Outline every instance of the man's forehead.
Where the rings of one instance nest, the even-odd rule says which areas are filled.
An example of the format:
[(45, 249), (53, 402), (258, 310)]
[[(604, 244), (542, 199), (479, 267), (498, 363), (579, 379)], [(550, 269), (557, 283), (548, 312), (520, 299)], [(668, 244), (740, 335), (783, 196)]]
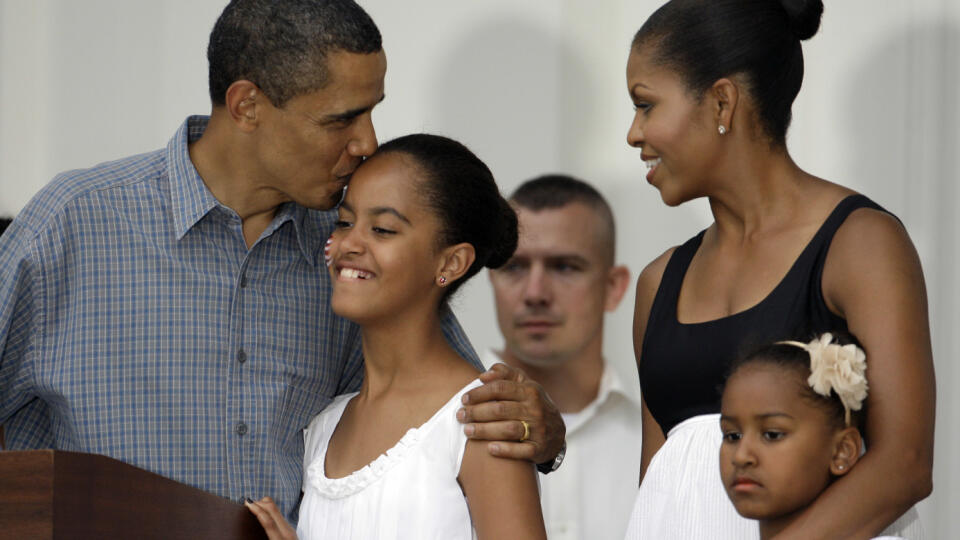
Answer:
[(519, 243), (516, 254), (534, 255), (543, 257), (569, 255), (573, 256), (592, 257), (598, 251), (597, 238), (601, 224), (600, 219), (593, 210), (581, 203), (572, 203), (562, 207), (533, 210), (522, 207), (518, 208), (519, 229)]
[(329, 81), (323, 87), (298, 97), (315, 107), (321, 107), (331, 113), (338, 114), (370, 109), (385, 98), (385, 82), (386, 59), (383, 52), (364, 54), (338, 51), (328, 55), (327, 63)]

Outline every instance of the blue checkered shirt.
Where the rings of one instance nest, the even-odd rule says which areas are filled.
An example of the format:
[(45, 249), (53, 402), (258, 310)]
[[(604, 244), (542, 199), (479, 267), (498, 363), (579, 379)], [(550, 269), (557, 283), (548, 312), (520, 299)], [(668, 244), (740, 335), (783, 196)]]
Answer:
[[(50, 448), (104, 454), (234, 500), (272, 495), (293, 522), (296, 518), (302, 478), (303, 427), (337, 395), (359, 389), (363, 373), (359, 328), (332, 313), (329, 306), (330, 282), (323, 263), (323, 246), (333, 228), (335, 213), (309, 210), (291, 203), (281, 207), (254, 247), (247, 249), (238, 215), (212, 197), (190, 160), (187, 143), (201, 137), (208, 118), (189, 117), (164, 149), (59, 175), (28, 204), (0, 240), (0, 424), (5, 424), (7, 449)], [(453, 315), (446, 311), (443, 331), (461, 355), (481, 365)]]

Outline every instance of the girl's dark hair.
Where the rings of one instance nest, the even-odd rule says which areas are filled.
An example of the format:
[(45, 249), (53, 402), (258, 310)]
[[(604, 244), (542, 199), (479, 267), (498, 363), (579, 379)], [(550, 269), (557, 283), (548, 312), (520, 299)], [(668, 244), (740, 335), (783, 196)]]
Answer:
[[(815, 392), (807, 381), (810, 374), (810, 355), (806, 350), (794, 345), (776, 342), (762, 346), (734, 360), (731, 365), (726, 379), (728, 380), (741, 368), (751, 365), (772, 365), (795, 372), (798, 377), (798, 388), (803, 398), (825, 410), (838, 429), (846, 426), (844, 405), (837, 394), (833, 390), (828, 398)], [(862, 348), (854, 336), (848, 333), (831, 331), (834, 337), (834, 342), (841, 345), (854, 344)], [(864, 433), (865, 406), (858, 411), (851, 410), (851, 425)], [(807, 343), (811, 339), (799, 339), (800, 342)]]
[(634, 37), (633, 48), (650, 46), (654, 61), (679, 73), (690, 91), (699, 98), (717, 79), (740, 74), (747, 80), (749, 92), (756, 104), (761, 125), (775, 146), (785, 146), (786, 132), (791, 120), (791, 106), (801, 87), (804, 69), (800, 41), (811, 38), (818, 31), (824, 3), (819, 0), (671, 0), (651, 15)]
[(490, 170), (477, 156), (461, 143), (442, 136), (426, 134), (412, 134), (388, 141), (379, 147), (377, 154), (394, 152), (403, 154), (413, 159), (423, 173), (424, 181), (420, 183), (421, 194), (439, 217), (443, 228), (439, 241), (442, 247), (464, 242), (471, 244), (475, 250), (476, 258), (464, 276), (447, 287), (444, 299), (448, 297), (483, 267), (498, 268), (508, 261), (517, 247), (518, 237), (517, 217), (515, 211), (501, 195)]

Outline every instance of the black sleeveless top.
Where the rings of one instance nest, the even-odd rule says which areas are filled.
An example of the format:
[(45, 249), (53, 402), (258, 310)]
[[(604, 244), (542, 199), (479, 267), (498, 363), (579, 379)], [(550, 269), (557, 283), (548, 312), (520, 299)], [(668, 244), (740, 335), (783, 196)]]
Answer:
[(815, 333), (833, 330), (847, 331), (846, 321), (829, 310), (822, 295), (821, 277), (828, 250), (836, 231), (852, 211), (863, 207), (886, 211), (863, 195), (852, 195), (841, 201), (821, 226), (782, 280), (765, 299), (747, 310), (719, 319), (695, 324), (681, 324), (677, 318), (677, 303), (682, 283), (692, 259), (702, 241), (704, 230), (676, 249), (667, 264), (649, 315), (643, 342), (639, 371), (642, 393), (649, 410), (666, 434), (675, 426), (686, 419), (697, 415), (719, 413), (722, 384), (731, 361), (757, 347), (781, 339), (811, 339)]

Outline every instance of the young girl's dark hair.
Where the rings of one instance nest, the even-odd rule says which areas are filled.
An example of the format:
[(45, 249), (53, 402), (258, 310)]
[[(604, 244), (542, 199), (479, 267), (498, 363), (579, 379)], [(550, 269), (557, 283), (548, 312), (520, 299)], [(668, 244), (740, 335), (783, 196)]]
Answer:
[[(811, 374), (811, 357), (808, 351), (795, 345), (779, 342), (762, 346), (733, 361), (726, 378), (728, 380), (741, 368), (751, 365), (774, 365), (799, 374), (797, 381), (800, 395), (805, 399), (826, 411), (837, 428), (846, 427), (846, 410), (839, 396), (832, 390), (828, 398), (815, 392), (808, 382), (808, 378)], [(850, 410), (850, 424), (864, 434), (865, 405), (859, 410)], [(854, 336), (843, 333), (831, 332), (834, 337), (833, 342), (842, 345), (852, 344), (862, 348)]]
[(413, 159), (423, 174), (423, 180), (420, 184), (421, 194), (440, 218), (443, 228), (439, 242), (443, 247), (465, 242), (474, 246), (476, 258), (464, 276), (447, 287), (444, 298), (448, 298), (467, 280), (484, 267), (498, 268), (508, 261), (517, 247), (518, 238), (517, 217), (515, 211), (501, 195), (490, 170), (477, 156), (461, 143), (442, 136), (426, 134), (410, 134), (387, 142), (379, 147), (377, 154), (394, 152), (403, 154)]
[(800, 41), (811, 37), (818, 31), (824, 3), (819, 0), (672, 0), (657, 10), (638, 31), (633, 40), (633, 48), (651, 46), (656, 63), (667, 66), (680, 74), (689, 90), (699, 98), (718, 79), (740, 74), (746, 78), (749, 91), (756, 104), (761, 125), (775, 146), (784, 146), (791, 117), (791, 106), (801, 86), (804, 69)]

